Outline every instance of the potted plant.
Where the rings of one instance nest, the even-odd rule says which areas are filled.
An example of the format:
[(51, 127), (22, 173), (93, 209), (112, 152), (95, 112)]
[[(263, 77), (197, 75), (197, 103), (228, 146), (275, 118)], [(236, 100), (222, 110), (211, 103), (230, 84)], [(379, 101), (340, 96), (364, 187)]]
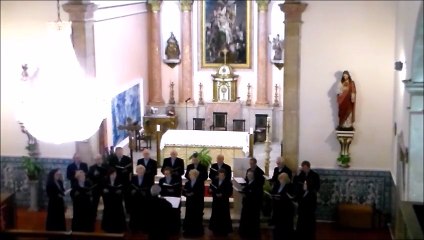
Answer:
[(349, 167), (350, 157), (349, 155), (339, 155), (341, 156), (337, 158), (338, 164), (341, 167), (347, 168)]
[(29, 211), (38, 211), (38, 194), (39, 178), (42, 172), (42, 168), (40, 164), (35, 160), (38, 158), (39, 154), (38, 142), (25, 128), (22, 123), (20, 123), (22, 132), (28, 136), (27, 146), (25, 148), (28, 152), (28, 156), (22, 156), (22, 166), (28, 178), (28, 183), (30, 191), (30, 206)]
[(206, 148), (201, 148), (203, 149), (199, 152), (198, 153), (198, 157), (199, 163), (209, 168), (212, 162), (212, 158), (209, 154), (209, 150)]

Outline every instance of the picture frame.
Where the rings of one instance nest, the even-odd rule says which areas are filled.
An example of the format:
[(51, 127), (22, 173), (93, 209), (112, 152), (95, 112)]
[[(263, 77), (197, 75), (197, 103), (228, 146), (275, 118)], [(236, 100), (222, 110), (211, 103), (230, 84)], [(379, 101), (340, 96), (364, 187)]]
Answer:
[[(199, 51), (200, 63), (200, 68), (217, 68), (225, 63), (235, 68), (247, 69), (251, 68), (251, 28), (252, 24), (251, 9), (251, 1), (241, 0), (206, 0), (199, 1), (200, 23), (199, 31), (200, 39), (200, 47)], [(225, 48), (227, 53), (223, 53)]]

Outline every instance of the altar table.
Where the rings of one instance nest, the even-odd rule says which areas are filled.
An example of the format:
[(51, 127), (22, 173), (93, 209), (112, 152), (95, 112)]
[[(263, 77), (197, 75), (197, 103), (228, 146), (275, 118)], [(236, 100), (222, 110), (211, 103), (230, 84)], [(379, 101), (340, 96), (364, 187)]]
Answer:
[(238, 158), (247, 157), (249, 150), (249, 136), (248, 132), (220, 131), (185, 130), (168, 130), (162, 137), (160, 144), (161, 154), (162, 158), (169, 157), (171, 149), (175, 149), (178, 153), (178, 156), (185, 160), (186, 165), (192, 163), (189, 159), (192, 153), (196, 151), (199, 152), (204, 147), (210, 151), (209, 153), (212, 158), (212, 163), (216, 162), (216, 157), (220, 154), (224, 155), (225, 162), (233, 168), (233, 158)]

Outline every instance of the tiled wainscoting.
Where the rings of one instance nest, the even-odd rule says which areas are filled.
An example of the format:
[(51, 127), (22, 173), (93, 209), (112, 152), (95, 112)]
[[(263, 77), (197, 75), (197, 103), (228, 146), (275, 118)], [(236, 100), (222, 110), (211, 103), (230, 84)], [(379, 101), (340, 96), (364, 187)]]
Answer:
[[(336, 214), (336, 208), (338, 203), (347, 202), (365, 204), (375, 204), (377, 210), (390, 217), (392, 210), (392, 193), (393, 183), (390, 171), (353, 170), (337, 169), (313, 169), (320, 174), (321, 182), (321, 188), (318, 197), (318, 202), (317, 219), (331, 221), (335, 220)], [(21, 166), (22, 162), (21, 157), (15, 157), (1, 156), (1, 187), (2, 191), (7, 190), (15, 191), (18, 206), (29, 206), (29, 189), (27, 179), (24, 171)], [(44, 171), (39, 187), (39, 202), (41, 207), (45, 207), (47, 203), (45, 188), (46, 176), (51, 169), (57, 168), (61, 169), (65, 178), (67, 164), (71, 163), (71, 159), (63, 159), (41, 158), (39, 160), (43, 167)], [(65, 188), (69, 188), (69, 182), (65, 180)], [(69, 196), (66, 201), (70, 201)]]

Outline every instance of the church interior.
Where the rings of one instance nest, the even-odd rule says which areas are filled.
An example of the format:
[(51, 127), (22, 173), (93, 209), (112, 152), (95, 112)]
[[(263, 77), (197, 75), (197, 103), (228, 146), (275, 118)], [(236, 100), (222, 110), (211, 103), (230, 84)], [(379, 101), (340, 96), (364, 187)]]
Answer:
[[(71, 195), (64, 195), (67, 230), (52, 236), (45, 229), (49, 198), (45, 190), (49, 172), (57, 168), (65, 175), (68, 166), (74, 162), (76, 153), (89, 166), (94, 165), (99, 154), (107, 160), (120, 147), (132, 161), (130, 167), (136, 175), (137, 160), (146, 158), (146, 152), (157, 161), (157, 174), (152, 181), (157, 184), (164, 175), (162, 167), (164, 160), (176, 151), (187, 167), (196, 153), (206, 157), (207, 167), (222, 156), (232, 169), (233, 186), (240, 183), (235, 179), (247, 177), (251, 157), (257, 158), (257, 166), (264, 170), (265, 182), (271, 181), (279, 156), (294, 175), (301, 173), (304, 161), (310, 162), (310, 168), (319, 175), (320, 187), (316, 194), (316, 222), (315, 239), (423, 239), (424, 205), (423, 177), (424, 101), (423, 60), (423, 1), (314, 1), (174, 0), (106, 1), (58, 0), (54, 1), (1, 1), (1, 221), (0, 236), (12, 236), (16, 239), (64, 239), (71, 226), (73, 212)], [(214, 237), (207, 229), (214, 199), (209, 191), (213, 178), (205, 181), (203, 220), (206, 234), (201, 239), (241, 239), (237, 233), (245, 195), (234, 192), (229, 199), (234, 230), (227, 238)], [(135, 237), (129, 233), (113, 234), (103, 232), (100, 226), (104, 199), (99, 204), (95, 233), (83, 234), (73, 239), (146, 239), (144, 235)], [(268, 223), (270, 213), (266, 214), (264, 201), (260, 219), (262, 239), (278, 239)], [(181, 222), (184, 218), (187, 200), (184, 196), (181, 201)], [(71, 183), (64, 178), (64, 189), (71, 189)]]

